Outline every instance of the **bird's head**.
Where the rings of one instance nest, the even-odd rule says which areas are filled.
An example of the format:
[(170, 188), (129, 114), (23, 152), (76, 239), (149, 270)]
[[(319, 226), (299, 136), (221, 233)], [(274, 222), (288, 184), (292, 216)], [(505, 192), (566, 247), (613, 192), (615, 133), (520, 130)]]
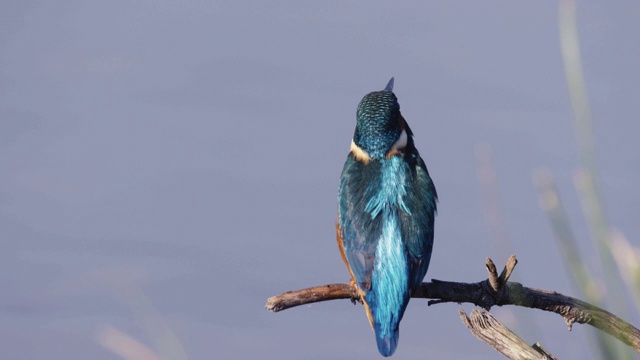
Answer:
[(400, 112), (400, 107), (396, 97), (392, 91), (394, 79), (392, 77), (384, 90), (372, 92), (364, 96), (358, 106), (356, 116), (358, 118), (351, 148), (352, 153), (358, 158), (367, 162), (372, 159), (380, 160), (392, 156), (395, 151), (399, 151), (407, 145), (407, 139), (406, 124)]

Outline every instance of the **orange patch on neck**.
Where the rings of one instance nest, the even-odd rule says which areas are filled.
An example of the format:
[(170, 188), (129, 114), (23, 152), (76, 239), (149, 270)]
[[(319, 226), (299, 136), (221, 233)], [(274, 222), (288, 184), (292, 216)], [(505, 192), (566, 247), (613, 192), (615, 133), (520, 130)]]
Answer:
[(364, 150), (355, 144), (356, 143), (352, 140), (350, 151), (354, 156), (357, 161), (360, 161), (366, 164), (370, 161), (372, 160), (371, 156)]

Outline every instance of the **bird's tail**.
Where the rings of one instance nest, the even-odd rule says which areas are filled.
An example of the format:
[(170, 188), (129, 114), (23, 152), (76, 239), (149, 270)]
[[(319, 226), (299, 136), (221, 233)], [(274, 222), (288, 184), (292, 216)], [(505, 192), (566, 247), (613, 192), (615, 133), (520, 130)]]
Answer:
[(376, 336), (377, 346), (379, 351), (382, 355), (386, 357), (391, 356), (395, 352), (397, 345), (399, 337), (399, 328), (396, 326), (394, 330), (390, 334), (383, 335), (376, 330)]
[(365, 308), (375, 335), (378, 349), (381, 354), (386, 357), (391, 356), (395, 351), (398, 343), (399, 335), (399, 324), (408, 303), (408, 295), (398, 308), (393, 308), (376, 303), (376, 291), (369, 291), (365, 297)]

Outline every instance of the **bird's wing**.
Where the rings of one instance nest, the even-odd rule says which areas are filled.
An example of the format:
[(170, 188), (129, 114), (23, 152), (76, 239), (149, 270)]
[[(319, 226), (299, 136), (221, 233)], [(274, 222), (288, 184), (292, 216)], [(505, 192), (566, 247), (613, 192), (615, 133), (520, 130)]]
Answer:
[(350, 269), (359, 287), (367, 292), (371, 286), (371, 279), (377, 243), (381, 235), (382, 226), (380, 217), (373, 218), (364, 210), (368, 200), (373, 196), (371, 188), (367, 182), (379, 169), (377, 162), (371, 162), (366, 165), (362, 162), (355, 160), (354, 156), (350, 154), (347, 159), (342, 174), (339, 195), (339, 225), (344, 248)]
[(399, 212), (399, 221), (403, 240), (410, 256), (411, 270), (411, 289), (415, 290), (422, 282), (429, 266), (433, 243), (434, 229), (434, 220), (436, 212), (437, 200), (436, 190), (425, 164), (416, 150), (405, 157), (411, 168), (415, 169), (412, 180), (407, 182), (407, 196), (403, 199), (409, 212)]

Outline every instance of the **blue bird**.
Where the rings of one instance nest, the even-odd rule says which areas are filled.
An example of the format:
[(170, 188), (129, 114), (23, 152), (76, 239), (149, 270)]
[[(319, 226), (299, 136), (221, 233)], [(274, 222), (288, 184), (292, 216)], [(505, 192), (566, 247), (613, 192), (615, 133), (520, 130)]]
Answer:
[(393, 91), (392, 77), (385, 89), (367, 94), (359, 103), (356, 114), (357, 122), (349, 154), (343, 168), (338, 196), (339, 210), (337, 225), (337, 241), (343, 259), (351, 275), (351, 282), (356, 288), (364, 305), (368, 319), (374, 331), (379, 352), (384, 356), (391, 356), (396, 349), (399, 335), (399, 324), (412, 294), (422, 282), (427, 271), (432, 251), (437, 198), (436, 190), (425, 164), (414, 145), (413, 134), (400, 112), (400, 106)]

